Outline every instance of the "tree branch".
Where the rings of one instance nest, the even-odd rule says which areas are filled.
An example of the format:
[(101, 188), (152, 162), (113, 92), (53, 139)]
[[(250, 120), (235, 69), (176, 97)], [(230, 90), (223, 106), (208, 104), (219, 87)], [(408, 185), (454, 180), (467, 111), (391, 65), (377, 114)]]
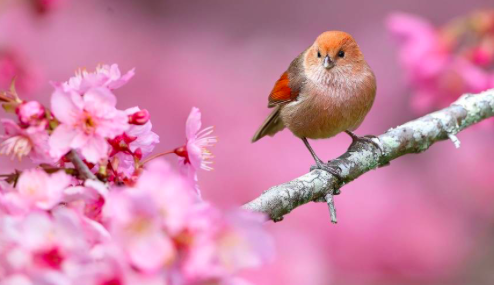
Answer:
[(494, 116), (494, 89), (480, 93), (464, 95), (455, 102), (451, 106), (389, 130), (385, 133), (373, 139), (380, 147), (373, 144), (359, 141), (351, 146), (345, 154), (329, 162), (329, 165), (341, 170), (341, 181), (336, 177), (325, 171), (317, 169), (291, 181), (271, 188), (264, 192), (260, 196), (244, 205), (243, 208), (267, 214), (273, 221), (281, 221), (284, 216), (296, 208), (311, 201), (322, 202), (327, 200), (330, 207), (332, 220), (336, 218), (334, 208), (331, 210), (332, 194), (338, 194), (340, 187), (367, 172), (378, 167), (388, 165), (390, 161), (408, 153), (420, 153), (426, 150), (434, 143), (442, 140), (451, 139), (457, 148), (460, 141), (455, 137), (458, 132), (484, 119)]
[(97, 180), (96, 176), (93, 174), (87, 166), (81, 159), (78, 155), (74, 150), (71, 150), (67, 155), (67, 156), (74, 166), (75, 168), (78, 172), (80, 178), (84, 180), (89, 179), (93, 180)]

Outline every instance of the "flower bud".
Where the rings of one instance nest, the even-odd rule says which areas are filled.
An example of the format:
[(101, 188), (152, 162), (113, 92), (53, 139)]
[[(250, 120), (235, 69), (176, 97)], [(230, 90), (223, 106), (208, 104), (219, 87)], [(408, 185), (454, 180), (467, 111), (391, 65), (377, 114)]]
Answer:
[(25, 102), (19, 105), (16, 109), (16, 113), (21, 123), (25, 125), (37, 125), (40, 121), (44, 119), (45, 115), (45, 109), (39, 102), (35, 101), (28, 101), (30, 102)]
[(183, 147), (179, 147), (174, 150), (174, 152), (177, 156), (181, 157), (188, 158), (188, 154), (186, 146), (181, 146)]
[(141, 160), (143, 155), (142, 152), (141, 148), (137, 148), (134, 152), (133, 154), (134, 158), (138, 160), (138, 161)]
[(138, 125), (142, 125), (146, 124), (149, 120), (150, 119), (150, 115), (148, 111), (145, 109), (138, 111), (131, 115), (129, 115), (129, 123), (131, 124)]

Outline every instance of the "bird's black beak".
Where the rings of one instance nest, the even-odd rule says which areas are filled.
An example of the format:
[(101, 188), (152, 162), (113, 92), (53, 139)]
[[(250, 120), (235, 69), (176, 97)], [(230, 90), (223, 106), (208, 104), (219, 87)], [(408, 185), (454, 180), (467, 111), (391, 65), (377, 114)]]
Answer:
[(325, 56), (323, 64), (324, 68), (325, 68), (329, 70), (330, 69), (333, 67), (334, 67), (334, 63), (329, 56), (330, 55), (326, 55), (326, 58)]

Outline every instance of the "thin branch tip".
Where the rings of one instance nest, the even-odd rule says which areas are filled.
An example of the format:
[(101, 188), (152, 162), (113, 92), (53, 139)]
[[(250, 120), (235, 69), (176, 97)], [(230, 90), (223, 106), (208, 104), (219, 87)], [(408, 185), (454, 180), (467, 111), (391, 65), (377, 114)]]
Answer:
[(84, 180), (90, 179), (93, 180), (97, 180), (97, 177), (93, 174), (85, 163), (84, 163), (75, 150), (71, 150), (67, 155), (68, 159), (71, 161), (78, 173), (80, 178)]
[(334, 202), (334, 197), (332, 193), (328, 193), (325, 197), (325, 199), (327, 203), (329, 209), (331, 221), (334, 225), (335, 224), (337, 223), (336, 210)]

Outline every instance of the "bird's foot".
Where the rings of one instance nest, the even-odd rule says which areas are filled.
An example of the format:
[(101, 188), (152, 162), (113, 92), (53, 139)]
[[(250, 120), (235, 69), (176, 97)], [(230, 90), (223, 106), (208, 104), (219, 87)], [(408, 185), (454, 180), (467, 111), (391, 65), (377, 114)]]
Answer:
[(363, 142), (372, 144), (375, 146), (382, 152), (383, 150), (380, 144), (375, 141), (374, 139), (380, 140), (379, 139), (378, 137), (373, 135), (359, 136), (354, 133), (350, 131), (345, 131), (352, 139), (352, 144), (349, 146), (351, 147), (357, 143), (358, 142)]
[[(329, 163), (325, 163), (321, 161), (316, 161), (316, 165), (312, 165), (310, 168), (310, 171), (312, 171), (316, 169), (320, 169), (326, 171), (334, 176), (340, 181), (342, 181), (341, 173), (341, 169), (339, 167), (332, 165), (328, 162)], [(335, 195), (339, 194), (340, 193), (336, 193)]]

